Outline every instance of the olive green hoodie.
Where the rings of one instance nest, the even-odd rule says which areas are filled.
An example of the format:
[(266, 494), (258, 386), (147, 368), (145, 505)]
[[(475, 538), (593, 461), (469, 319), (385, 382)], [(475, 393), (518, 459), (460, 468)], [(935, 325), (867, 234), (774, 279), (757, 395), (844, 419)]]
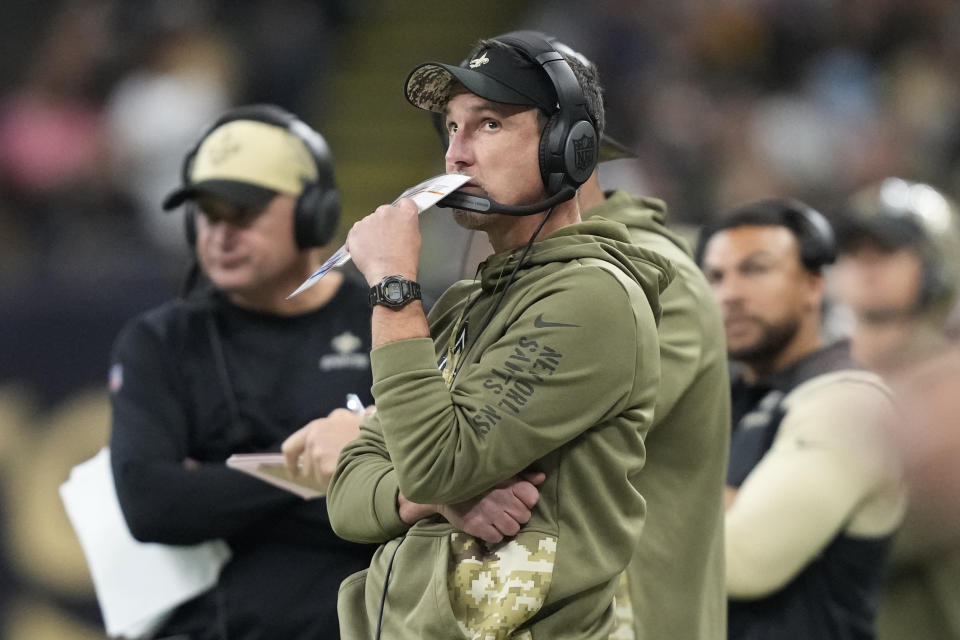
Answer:
[(625, 224), (635, 244), (666, 256), (677, 268), (677, 277), (661, 294), (662, 315), (660, 323), (661, 386), (652, 426), (646, 438), (647, 462), (639, 477), (639, 490), (646, 500), (648, 511), (642, 538), (627, 571), (629, 608), (621, 592), (617, 594), (618, 614), (637, 640), (721, 640), (726, 637), (726, 587), (724, 565), (724, 519), (723, 490), (729, 451), (730, 421), (730, 391), (723, 321), (709, 286), (685, 241), (666, 227), (666, 206), (661, 200), (632, 196), (623, 190), (607, 194), (605, 201), (583, 213), (585, 217), (599, 216)]
[[(367, 571), (344, 580), (338, 605), (343, 638), (373, 638), (382, 622), (382, 638), (606, 638), (615, 623), (612, 602), (617, 581), (637, 545), (646, 509), (635, 482), (645, 460), (643, 439), (651, 423), (659, 387), (658, 296), (676, 274), (672, 265), (660, 255), (632, 245), (623, 225), (607, 221), (589, 221), (564, 227), (535, 244), (514, 279), (509, 278), (523, 250), (495, 254), (479, 267), (479, 282), (457, 282), (438, 301), (430, 315), (431, 339), (405, 340), (381, 346), (371, 353), (377, 413), (362, 424), (360, 437), (345, 447), (328, 493), (328, 507), (335, 532), (350, 540), (383, 543)], [(546, 473), (531, 519), (516, 536), (493, 546), (456, 531), (441, 517), (427, 518), (408, 528), (397, 516), (397, 491), (421, 504), (451, 504), (471, 499), (529, 467)]]

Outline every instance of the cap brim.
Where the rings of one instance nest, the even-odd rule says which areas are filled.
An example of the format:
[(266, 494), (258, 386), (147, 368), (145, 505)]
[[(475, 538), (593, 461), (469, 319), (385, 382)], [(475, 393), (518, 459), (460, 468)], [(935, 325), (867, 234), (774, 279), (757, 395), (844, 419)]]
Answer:
[(599, 149), (598, 162), (605, 162), (613, 160), (630, 158), (634, 159), (638, 157), (636, 153), (631, 150), (605, 133), (601, 136)]
[(922, 237), (922, 231), (908, 219), (877, 218), (868, 220), (858, 219), (842, 219), (834, 224), (837, 243), (841, 250), (849, 248), (866, 238), (871, 240), (885, 250), (891, 251), (917, 243)]
[(443, 112), (450, 97), (450, 89), (454, 79), (462, 84), (466, 89), (480, 97), (499, 103), (536, 106), (549, 110), (551, 105), (542, 105), (536, 99), (521, 93), (491, 77), (467, 68), (435, 62), (428, 62), (415, 67), (409, 74), (405, 83), (405, 93), (409, 102), (419, 108), (429, 111)]
[(214, 197), (250, 209), (258, 209), (264, 207), (271, 199), (277, 195), (276, 191), (262, 187), (242, 182), (227, 180), (207, 180), (178, 188), (169, 194), (164, 200), (162, 204), (164, 210), (171, 210), (181, 205), (187, 200), (207, 196)]

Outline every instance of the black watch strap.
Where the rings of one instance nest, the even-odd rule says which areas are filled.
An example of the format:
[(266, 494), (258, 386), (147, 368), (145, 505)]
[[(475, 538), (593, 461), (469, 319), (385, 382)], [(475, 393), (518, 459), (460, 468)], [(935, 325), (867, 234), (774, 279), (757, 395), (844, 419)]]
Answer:
[(400, 309), (412, 301), (421, 299), (421, 284), (398, 275), (392, 275), (384, 278), (369, 289), (369, 301), (371, 306), (382, 305), (392, 309)]

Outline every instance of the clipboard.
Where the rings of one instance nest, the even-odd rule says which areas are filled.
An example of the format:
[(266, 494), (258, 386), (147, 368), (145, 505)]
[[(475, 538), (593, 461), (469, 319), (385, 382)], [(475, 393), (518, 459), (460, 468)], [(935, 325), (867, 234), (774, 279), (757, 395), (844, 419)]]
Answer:
[(311, 477), (293, 475), (286, 469), (283, 453), (257, 453), (253, 454), (233, 454), (226, 461), (227, 466), (255, 477), (273, 485), (291, 492), (306, 500), (325, 496), (327, 487)]

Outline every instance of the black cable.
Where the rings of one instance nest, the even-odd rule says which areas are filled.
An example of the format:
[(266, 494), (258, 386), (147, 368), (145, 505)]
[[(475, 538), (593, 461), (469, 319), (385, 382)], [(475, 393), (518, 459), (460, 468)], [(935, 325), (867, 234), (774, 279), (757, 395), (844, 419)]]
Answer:
[(400, 547), (407, 537), (405, 533), (398, 543), (390, 559), (385, 576), (384, 581), (378, 615), (377, 630), (376, 628), (375, 640), (380, 640), (382, 629), (382, 621), (384, 613), (388, 586), (395, 558)]
[(206, 319), (211, 349), (213, 353), (215, 366), (223, 395), (226, 400), (234, 429), (244, 429), (240, 417), (239, 405), (226, 362), (225, 353), (213, 309), (208, 309)]
[(543, 218), (528, 241), (516, 265), (510, 274), (494, 305), (488, 311), (477, 335), (479, 336), (492, 318), (493, 313), (498, 309), (509, 287), (514, 280), (520, 268), (524, 262), (531, 248), (553, 210), (552, 206), (546, 212)]
[[(553, 211), (553, 207), (547, 210), (542, 219), (526, 244), (518, 260), (516, 265), (511, 272), (498, 297), (485, 316), (475, 336), (481, 335), (483, 331), (491, 320), (492, 316), (499, 307), (509, 287), (514, 280), (520, 268), (523, 264), (538, 235), (542, 230), (547, 220)], [(451, 386), (459, 371), (459, 366), (452, 372)], [(460, 361), (461, 365), (464, 361), (468, 349), (464, 348)], [(463, 304), (468, 305), (469, 299)]]
[(195, 256), (191, 261), (181, 284), (179, 295), (183, 299), (187, 299), (200, 284), (202, 272), (198, 261)]
[[(488, 311), (481, 326), (480, 331), (475, 335), (480, 335), (491, 319), (493, 314), (501, 303), (507, 290), (514, 280), (521, 266), (524, 262), (532, 246), (553, 210), (552, 206), (546, 213), (526, 244), (516, 265), (509, 276), (493, 306)], [(384, 579), (384, 584), (380, 602), (375, 640), (381, 640), (382, 624), (389, 582), (397, 552), (406, 538), (406, 534), (404, 534), (391, 556)], [(454, 378), (458, 371), (454, 371)]]

